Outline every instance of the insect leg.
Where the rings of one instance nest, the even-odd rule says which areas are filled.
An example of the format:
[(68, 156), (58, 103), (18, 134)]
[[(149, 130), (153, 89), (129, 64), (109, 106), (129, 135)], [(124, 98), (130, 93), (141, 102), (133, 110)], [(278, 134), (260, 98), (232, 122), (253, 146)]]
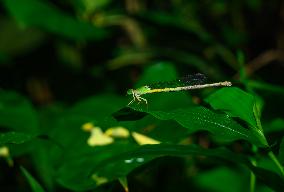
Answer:
[(136, 99), (132, 99), (128, 104), (128, 106), (134, 102), (135, 100)]
[(137, 98), (136, 95), (132, 89), (132, 94), (133, 98), (128, 104), (128, 106), (134, 102), (135, 102), (136, 98)]

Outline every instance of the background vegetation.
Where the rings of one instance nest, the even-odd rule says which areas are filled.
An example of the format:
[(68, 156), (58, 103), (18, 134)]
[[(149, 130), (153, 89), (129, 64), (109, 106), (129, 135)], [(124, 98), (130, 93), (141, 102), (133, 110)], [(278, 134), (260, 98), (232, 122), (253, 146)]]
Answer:
[[(230, 0), (202, 0), (198, 1), (172, 0), (167, 1), (155, 0), (150, 1), (134, 0), (115, 1), (111, 0), (23, 0), (17, 1), (1, 0), (0, 9), (0, 185), (1, 191), (37, 191), (215, 191), (282, 191), (283, 187), (284, 139), (283, 94), (284, 3), (279, 0)], [(127, 106), (132, 96), (126, 96), (126, 90), (161, 81), (169, 81), (193, 73), (202, 73), (208, 76), (209, 82), (232, 81), (234, 87), (224, 88), (215, 88), (179, 93), (164, 93), (146, 96), (148, 107), (141, 103)]]

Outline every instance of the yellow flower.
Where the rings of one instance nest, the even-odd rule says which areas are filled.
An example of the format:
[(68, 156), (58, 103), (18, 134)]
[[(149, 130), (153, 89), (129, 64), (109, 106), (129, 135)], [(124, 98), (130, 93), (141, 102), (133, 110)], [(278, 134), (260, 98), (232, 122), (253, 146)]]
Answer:
[(139, 145), (152, 144), (160, 144), (161, 142), (149, 137), (142, 134), (136, 132), (132, 132), (132, 135), (135, 140)]
[(0, 148), (0, 158), (1, 156), (4, 157), (9, 157), (9, 148), (5, 146), (1, 147)]
[(91, 131), (91, 135), (87, 141), (88, 145), (93, 146), (101, 146), (108, 145), (114, 142), (114, 139), (113, 138), (109, 136), (104, 133), (103, 132), (100, 127), (93, 127)]
[(93, 123), (89, 122), (87, 123), (86, 123), (82, 125), (82, 129), (87, 132), (91, 132), (91, 131), (95, 126), (94, 127)]
[(106, 135), (117, 138), (125, 138), (129, 137), (129, 132), (126, 128), (119, 126), (117, 127), (112, 127), (106, 130), (105, 133)]

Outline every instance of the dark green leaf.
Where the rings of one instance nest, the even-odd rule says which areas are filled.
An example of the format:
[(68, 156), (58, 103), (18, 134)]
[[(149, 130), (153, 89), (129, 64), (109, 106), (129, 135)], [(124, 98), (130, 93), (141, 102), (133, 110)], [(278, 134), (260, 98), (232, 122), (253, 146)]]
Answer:
[(37, 131), (38, 127), (38, 122), (37, 115), (30, 103), (24, 98), (21, 96), (13, 92), (0, 91), (0, 126), (17, 131), (24, 132), (34, 133)]
[(195, 35), (201, 40), (205, 42), (210, 42), (212, 39), (211, 35), (208, 33), (198, 21), (199, 20), (193, 19), (187, 20), (181, 17), (174, 16), (166, 13), (164, 12), (157, 12), (159, 11), (152, 12), (148, 11), (143, 14), (140, 15), (162, 26), (178, 28)]
[(138, 82), (136, 83), (135, 88), (138, 88), (142, 86), (152, 84), (150, 83), (155, 83), (159, 82), (175, 80), (178, 77), (177, 72), (173, 64), (174, 63), (166, 62), (156, 62), (158, 63), (153, 63), (150, 67), (146, 68), (142, 76)]
[(109, 116), (116, 111), (127, 104), (126, 97), (122, 97), (115, 95), (107, 94), (103, 94), (105, 95), (98, 95), (82, 100), (76, 104), (70, 109), (70, 113), (79, 115), (80, 116), (90, 117), (98, 119), (101, 119)]
[(283, 86), (281, 86), (275, 85), (260, 81), (255, 81), (251, 80), (249, 81), (248, 82), (248, 86), (249, 86), (254, 89), (265, 91), (271, 92), (275, 92), (275, 93), (283, 95), (284, 94), (284, 90)]
[(264, 130), (266, 133), (275, 132), (279, 132), (284, 130), (284, 119), (282, 118), (276, 118), (272, 120), (273, 121), (268, 122), (263, 125)]
[[(95, 188), (96, 186), (95, 182), (90, 178), (94, 174), (98, 177), (104, 178), (109, 181), (123, 177), (124, 177), (136, 168), (156, 158), (166, 156), (178, 156), (199, 155), (217, 158), (236, 163), (245, 165), (252, 170), (261, 181), (276, 190), (280, 191), (283, 187), (283, 180), (276, 174), (267, 170), (253, 166), (247, 158), (243, 156), (235, 154), (224, 148), (214, 149), (206, 149), (193, 145), (189, 146), (177, 145), (169, 145), (162, 144), (158, 145), (147, 145), (133, 149), (128, 148), (124, 153), (122, 147), (118, 145), (114, 151), (114, 146), (110, 147), (99, 148), (91, 153), (84, 155), (86, 156), (75, 157), (65, 162), (58, 172), (58, 180), (64, 186), (74, 190), (83, 190)], [(105, 149), (113, 149), (106, 154)]]
[[(79, 151), (79, 150), (74, 149), (72, 155), (70, 155), (65, 158), (61, 162), (60, 166), (56, 173), (56, 177), (58, 182), (65, 187), (74, 190), (85, 190), (94, 188), (100, 184), (97, 183), (91, 178), (93, 169), (105, 160), (122, 153), (132, 149), (137, 145), (119, 144), (111, 144), (113, 145), (101, 146), (93, 147), (93, 148), (86, 145), (87, 148)], [(114, 175), (118, 175), (114, 169)], [(118, 166), (117, 169), (121, 169)]]
[(284, 186), (284, 180), (278, 175), (273, 172), (260, 168), (253, 166), (247, 158), (243, 156), (235, 154), (228, 150), (224, 148), (212, 149), (206, 149), (193, 145), (189, 146), (175, 145), (167, 145), (162, 144), (158, 145), (146, 145), (134, 150), (124, 153), (118, 155), (104, 161), (95, 167), (94, 171), (103, 176), (109, 176), (113, 179), (113, 176), (122, 176), (128, 173), (137, 167), (155, 158), (163, 156), (177, 156), (198, 155), (202, 155), (210, 157), (214, 157), (240, 164), (246, 165), (249, 168), (255, 173), (257, 178), (275, 190), (281, 191)]
[[(243, 127), (227, 115), (218, 113), (215, 112), (203, 107), (191, 107), (189, 108), (182, 108), (174, 110), (168, 111), (143, 111), (161, 120), (173, 120), (189, 130), (190, 134), (191, 133), (201, 130), (206, 130), (213, 134), (217, 138), (224, 141), (230, 141), (242, 139), (246, 140), (258, 146), (262, 146), (262, 147), (266, 146), (265, 142), (262, 140), (263, 138), (256, 134), (252, 129), (248, 129)], [(139, 111), (141, 109), (135, 109)]]
[[(45, 39), (45, 37), (44, 33), (40, 32), (39, 30), (28, 28), (23, 29), (23, 28), (16, 24), (13, 20), (7, 19), (1, 19), (0, 17), (0, 24), (1, 28), (0, 35), (0, 53), (7, 54), (7, 56), (14, 56), (23, 55), (33, 50), (43, 43)], [(8, 59), (7, 57), (6, 60)]]
[(3, 0), (4, 4), (6, 8), (10, 13), (19, 23), (30, 26), (34, 26), (42, 28), (50, 32), (65, 36), (72, 39), (78, 40), (97, 39), (102, 39), (105, 35), (105, 31), (90, 24), (82, 21), (77, 20), (63, 12), (58, 9), (45, 1), (39, 0), (22, 0), (17, 2), (8, 0)]
[(21, 170), (23, 174), (24, 174), (30, 185), (33, 192), (43, 192), (45, 191), (42, 187), (34, 178), (24, 167), (21, 167)]
[(284, 136), (281, 141), (279, 152), (279, 157), (278, 155), (280, 163), (283, 165), (284, 165)]
[(221, 168), (214, 169), (203, 173), (199, 173), (195, 179), (199, 186), (206, 189), (211, 191), (226, 192), (228, 191), (233, 192), (237, 192), (241, 191), (249, 186), (249, 177), (243, 177), (240, 173), (226, 167), (219, 167)]
[(0, 145), (7, 144), (21, 144), (32, 139), (32, 136), (24, 133), (16, 132), (8, 132), (6, 133), (0, 133)]

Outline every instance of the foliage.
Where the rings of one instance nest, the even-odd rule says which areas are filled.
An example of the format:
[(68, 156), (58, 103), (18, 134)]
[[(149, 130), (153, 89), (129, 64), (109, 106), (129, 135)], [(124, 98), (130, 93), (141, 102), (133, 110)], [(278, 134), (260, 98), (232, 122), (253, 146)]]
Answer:
[[(61, 190), (80, 191), (225, 191), (282, 191), (284, 186), (284, 123), (282, 106), (284, 89), (281, 85), (282, 57), (283, 31), (274, 20), (280, 15), (280, 1), (193, 1), (171, 0), (167, 2), (157, 0), (153, 1), (128, 0), (121, 2), (110, 0), (73, 0), (69, 1), (25, 0), (18, 1), (2, 0), (0, 19), (0, 143), (1, 189), (23, 191), (30, 186), (33, 191), (57, 191)], [(136, 88), (154, 83), (167, 82), (197, 72), (207, 74), (209, 82), (232, 81), (233, 87), (219, 87), (181, 92), (172, 92), (142, 95), (149, 103), (135, 101), (129, 106), (132, 95), (126, 96), (127, 89)]]

